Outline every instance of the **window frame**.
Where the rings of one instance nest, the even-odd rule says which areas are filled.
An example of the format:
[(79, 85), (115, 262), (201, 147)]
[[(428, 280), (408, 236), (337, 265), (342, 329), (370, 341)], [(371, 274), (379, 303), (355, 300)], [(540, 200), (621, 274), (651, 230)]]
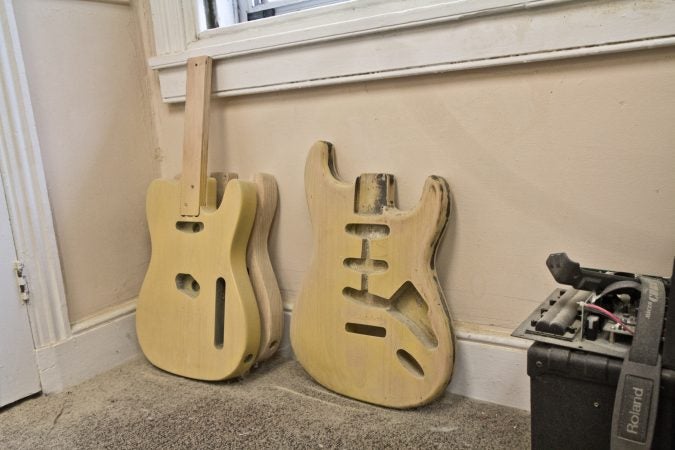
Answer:
[(675, 45), (675, 2), (668, 0), (636, 2), (629, 0), (464, 0), (447, 1), (431, 0), (354, 0), (196, 33), (192, 0), (151, 0), (157, 55), (149, 58), (149, 66), (158, 71), (163, 102), (183, 102), (185, 89), (185, 61), (191, 56), (206, 54), (215, 59), (214, 90), (217, 96), (232, 96), (299, 88), (373, 80), (610, 53)]
[[(230, 8), (233, 3), (237, 3), (239, 12), (239, 22), (245, 22), (249, 21), (248, 14), (264, 13), (274, 9), (274, 16), (301, 11), (321, 6), (343, 2), (349, 0), (257, 0), (261, 2), (255, 5), (251, 5), (252, 0), (216, 0), (218, 7)], [(258, 20), (263, 17), (260, 17), (252, 20)]]

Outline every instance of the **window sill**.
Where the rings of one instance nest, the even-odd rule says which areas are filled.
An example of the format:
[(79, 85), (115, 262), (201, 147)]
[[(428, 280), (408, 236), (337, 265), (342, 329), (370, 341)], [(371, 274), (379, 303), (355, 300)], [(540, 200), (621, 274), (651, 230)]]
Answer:
[(440, 3), (436, 0), (417, 0), (412, 8), (409, 1), (359, 0), (233, 26), (195, 34), (189, 0), (181, 4), (172, 0), (151, 0), (158, 55), (149, 59), (150, 67), (159, 71), (162, 98), (166, 102), (183, 102), (185, 93), (185, 61), (191, 56), (206, 54), (214, 58), (214, 93), (219, 96), (231, 96), (398, 77), (610, 53), (675, 45), (675, 1), (661, 0), (636, 2), (625, 0), (603, 1), (559, 0), (463, 0)]

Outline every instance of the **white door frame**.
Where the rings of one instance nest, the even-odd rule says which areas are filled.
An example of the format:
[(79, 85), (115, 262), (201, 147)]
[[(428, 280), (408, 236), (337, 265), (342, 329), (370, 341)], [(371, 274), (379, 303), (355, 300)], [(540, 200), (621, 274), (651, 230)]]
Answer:
[(37, 349), (68, 339), (72, 333), (68, 315), (64, 286), (52, 216), (35, 122), (13, 8), (12, 0), (0, 0), (0, 167), (18, 259), (24, 264), (24, 274), (28, 281), (29, 295), (28, 307), (34, 343)]

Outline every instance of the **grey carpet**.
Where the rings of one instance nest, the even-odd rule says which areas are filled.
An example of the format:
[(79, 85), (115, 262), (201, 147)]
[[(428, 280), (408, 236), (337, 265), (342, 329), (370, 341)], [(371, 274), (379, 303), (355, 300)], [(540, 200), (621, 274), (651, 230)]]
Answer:
[(97, 377), (61, 394), (31, 398), (0, 410), (0, 449), (66, 448), (329, 448), (529, 448), (529, 415), (524, 412), (448, 394), (430, 405), (410, 411), (391, 410), (362, 403), (332, 393), (313, 382), (296, 362), (276, 357), (261, 366), (243, 380), (219, 383), (205, 383), (172, 376), (153, 367), (142, 358)]

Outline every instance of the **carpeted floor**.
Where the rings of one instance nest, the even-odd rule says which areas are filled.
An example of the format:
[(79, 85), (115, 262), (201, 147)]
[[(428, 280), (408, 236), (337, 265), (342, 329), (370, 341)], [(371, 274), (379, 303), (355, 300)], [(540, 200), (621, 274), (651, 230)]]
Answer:
[(278, 357), (261, 366), (243, 380), (219, 383), (205, 383), (172, 376), (153, 367), (142, 358), (95, 378), (61, 394), (31, 398), (0, 410), (0, 449), (71, 448), (332, 448), (529, 448), (529, 415), (525, 412), (447, 394), (431, 405), (410, 411), (391, 410), (362, 403), (332, 393), (313, 382), (296, 362)]

